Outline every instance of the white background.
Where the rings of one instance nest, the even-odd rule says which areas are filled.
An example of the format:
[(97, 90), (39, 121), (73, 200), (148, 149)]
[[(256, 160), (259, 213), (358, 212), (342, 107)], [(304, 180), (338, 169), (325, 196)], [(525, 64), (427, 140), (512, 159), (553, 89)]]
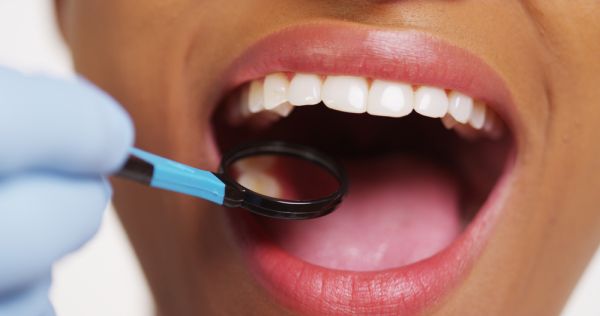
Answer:
[[(79, 251), (60, 261), (54, 270), (54, 284), (50, 294), (58, 316), (146, 316), (153, 315), (153, 307), (149, 292), (136, 258), (113, 209), (108, 208), (102, 227), (96, 237)], [(67, 50), (61, 42), (55, 28), (52, 12), (52, 0), (0, 0), (0, 63), (29, 72), (41, 72), (64, 76), (72, 75), (72, 68)]]
[[(152, 302), (146, 284), (131, 248), (113, 210), (109, 208), (100, 232), (91, 242), (78, 252), (60, 261), (55, 268), (54, 275), (55, 280), (51, 296), (59, 316), (147, 316), (153, 314)], [(0, 0), (0, 64), (6, 65), (26, 71), (44, 72), (67, 76), (73, 74), (67, 50), (61, 42), (55, 28), (51, 8), (51, 0)], [(600, 252), (599, 250), (564, 311), (563, 316), (600, 316)]]

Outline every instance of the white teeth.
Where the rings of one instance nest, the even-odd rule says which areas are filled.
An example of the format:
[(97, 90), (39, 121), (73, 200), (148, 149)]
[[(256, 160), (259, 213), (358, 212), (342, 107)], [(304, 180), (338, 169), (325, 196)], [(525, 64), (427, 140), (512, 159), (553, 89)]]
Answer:
[(331, 109), (353, 113), (364, 113), (367, 107), (368, 83), (366, 79), (361, 77), (347, 76), (328, 76), (324, 83), (322, 90), (322, 99), (324, 104)]
[(451, 91), (448, 97), (449, 99), (449, 104), (448, 111), (456, 121), (464, 124), (468, 122), (473, 108), (473, 99), (468, 96), (456, 91)]
[(275, 112), (281, 116), (283, 117), (287, 117), (293, 111), (294, 107), (293, 105), (287, 102), (283, 103), (271, 110), (271, 111)]
[(440, 118), (447, 114), (448, 108), (448, 97), (443, 89), (425, 86), (423, 86), (418, 88), (415, 94), (415, 111), (420, 114), (426, 116), (434, 118)]
[(504, 134), (504, 129), (499, 118), (494, 112), (490, 111), (486, 111), (485, 123), (483, 127), (483, 131), (492, 139), (496, 140), (501, 138)]
[(315, 105), (321, 102), (321, 93), (322, 81), (320, 76), (308, 74), (296, 74), (291, 81), (288, 93), (288, 99), (291, 104), (299, 106), (304, 105)]
[(264, 109), (264, 100), (263, 83), (259, 80), (253, 80), (250, 85), (249, 89), (248, 108), (250, 113), (258, 113)]
[(473, 141), (477, 139), (478, 139), (479, 135), (477, 130), (474, 129), (468, 125), (460, 124), (456, 124), (453, 128), (454, 131), (463, 138), (469, 140)]
[(408, 115), (412, 112), (414, 104), (414, 94), (411, 85), (379, 80), (373, 80), (369, 93), (368, 101), (367, 112), (372, 115), (395, 117), (400, 117)]
[(275, 178), (263, 172), (251, 172), (242, 172), (238, 178), (237, 181), (240, 185), (260, 194), (273, 197), (281, 197), (281, 189), (279, 184)]
[(473, 128), (478, 130), (483, 128), (486, 118), (486, 107), (483, 103), (479, 102), (475, 102), (473, 106), (473, 108), (469, 121), (469, 123)]
[(251, 86), (247, 85), (243, 88), (241, 95), (240, 96), (240, 106), (241, 104), (240, 111), (241, 117), (245, 118), (251, 115), (251, 113), (249, 109), (250, 105), (250, 87)]
[(249, 112), (249, 85), (245, 85), (242, 90), (238, 98), (228, 98), (226, 101), (226, 117), (229, 123), (235, 126), (241, 125), (252, 113)]
[(441, 118), (441, 120), (443, 124), (446, 129), (451, 129), (459, 123), (450, 115), (445, 115), (445, 116)]
[(289, 82), (286, 75), (282, 73), (274, 73), (276, 74), (271, 74), (265, 77), (264, 86), (264, 105), (265, 109), (270, 110), (275, 108), (281, 104), (287, 102), (287, 93), (289, 86)]
[(328, 108), (349, 113), (367, 113), (378, 116), (402, 117), (410, 114), (413, 110), (421, 115), (434, 118), (440, 118), (444, 126), (469, 139), (475, 139), (483, 135), (492, 139), (501, 138), (504, 132), (504, 126), (498, 116), (488, 108), (486, 104), (458, 91), (447, 92), (443, 89), (430, 86), (420, 86), (413, 88), (410, 84), (381, 80), (374, 80), (370, 83), (366, 78), (354, 76), (327, 76), (324, 81), (320, 75), (300, 73), (294, 75), (290, 81), (285, 73), (268, 74), (263, 80), (254, 80), (242, 89), (239, 99), (233, 98), (230, 104), (234, 106), (239, 103), (238, 109), (228, 109), (227, 116), (231, 124), (238, 125), (250, 118), (248, 125), (265, 126), (290, 115), (296, 106), (313, 105), (323, 102)]

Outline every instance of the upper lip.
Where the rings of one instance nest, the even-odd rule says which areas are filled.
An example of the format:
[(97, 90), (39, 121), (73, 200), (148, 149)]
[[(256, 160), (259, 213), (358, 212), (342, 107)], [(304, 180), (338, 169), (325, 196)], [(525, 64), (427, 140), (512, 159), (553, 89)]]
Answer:
[[(501, 77), (480, 58), (462, 48), (449, 44), (433, 35), (413, 30), (392, 31), (339, 23), (313, 23), (285, 28), (258, 41), (234, 61), (223, 77), (223, 91), (230, 91), (246, 82), (274, 72), (294, 72), (351, 75), (434, 86), (457, 90), (483, 101), (502, 118), (518, 143), (520, 126), (511, 96)], [(384, 271), (364, 272), (334, 271), (302, 262), (275, 248), (259, 244), (250, 244), (245, 247), (260, 279), (288, 304), (307, 312), (333, 314), (359, 312), (366, 313), (411, 315), (430, 307), (459, 282), (478, 256), (490, 234), (492, 225), (504, 202), (512, 173), (507, 171), (502, 176), (477, 215), (464, 232), (451, 246), (432, 257), (410, 265)], [(273, 264), (279, 268), (266, 269), (266, 264)], [(297, 268), (301, 276), (290, 271)]]
[(253, 45), (234, 61), (219, 82), (224, 83), (220, 90), (225, 94), (244, 83), (275, 72), (297, 72), (327, 75), (352, 75), (392, 81), (405, 82), (417, 85), (427, 85), (460, 91), (476, 99), (484, 102), (498, 114), (516, 137), (522, 129), (516, 113), (511, 95), (500, 75), (479, 57), (466, 50), (450, 44), (434, 35), (414, 30), (394, 31), (386, 29), (376, 29), (344, 23), (328, 23), (320, 22), (286, 28), (263, 38)]

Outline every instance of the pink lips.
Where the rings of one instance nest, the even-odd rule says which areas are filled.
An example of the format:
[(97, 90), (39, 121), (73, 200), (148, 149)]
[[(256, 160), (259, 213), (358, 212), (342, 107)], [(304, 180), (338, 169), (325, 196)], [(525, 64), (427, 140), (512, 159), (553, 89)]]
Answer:
[[(246, 51), (225, 75), (226, 88), (231, 89), (245, 82), (273, 72), (283, 71), (326, 74), (347, 74), (455, 89), (484, 101), (512, 127), (516, 124), (510, 94), (499, 76), (484, 62), (467, 51), (448, 44), (430, 35), (415, 31), (393, 31), (335, 24), (311, 24), (284, 29), (261, 40)], [(303, 313), (337, 315), (354, 314), (414, 315), (430, 308), (459, 284), (484, 247), (508, 190), (512, 166), (509, 162), (501, 178), (475, 218), (461, 235), (445, 249), (431, 257), (405, 266), (378, 271), (359, 272), (334, 270), (307, 263), (291, 255), (260, 234), (252, 220), (233, 219), (233, 224), (238, 227), (242, 247), (250, 266), (263, 285), (284, 305)]]
[(270, 73), (282, 71), (322, 74), (337, 74), (352, 75), (440, 87), (457, 90), (484, 102), (498, 113), (511, 128), (518, 128), (510, 94), (503, 81), (495, 71), (478, 57), (465, 50), (447, 43), (429, 34), (413, 30), (395, 31), (362, 27), (344, 24), (310, 24), (287, 28), (264, 38), (252, 46), (234, 62), (224, 76), (225, 90), (229, 90), (249, 80), (260, 78)]

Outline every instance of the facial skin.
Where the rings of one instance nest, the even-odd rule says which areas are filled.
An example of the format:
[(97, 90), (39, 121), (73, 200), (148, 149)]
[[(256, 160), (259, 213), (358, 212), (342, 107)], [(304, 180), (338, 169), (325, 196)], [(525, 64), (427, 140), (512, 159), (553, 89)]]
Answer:
[[(597, 140), (597, 126), (600, 121), (600, 60), (600, 3), (593, 0), (560, 1), (556, 0), (503, 1), (499, 0), (428, 1), (236, 0), (225, 1), (157, 0), (133, 1), (113, 0), (57, 1), (59, 23), (73, 55), (77, 70), (112, 95), (125, 106), (135, 121), (138, 147), (151, 151), (200, 168), (215, 170), (218, 162), (206, 155), (206, 127), (210, 121), (210, 106), (219, 96), (215, 84), (234, 59), (260, 38), (287, 26), (314, 21), (345, 21), (392, 30), (415, 29), (433, 34), (480, 57), (498, 73), (506, 83), (516, 105), (516, 113), (523, 126), (511, 191), (483, 253), (476, 260), (466, 279), (426, 313), (433, 315), (551, 315), (559, 313), (570, 292), (600, 240), (600, 215), (597, 206), (600, 202), (600, 145)], [(249, 273), (220, 208), (194, 198), (153, 190), (137, 185), (116, 180), (114, 201), (150, 283), (160, 315), (280, 315), (294, 312), (285, 308), (269, 295)]]

